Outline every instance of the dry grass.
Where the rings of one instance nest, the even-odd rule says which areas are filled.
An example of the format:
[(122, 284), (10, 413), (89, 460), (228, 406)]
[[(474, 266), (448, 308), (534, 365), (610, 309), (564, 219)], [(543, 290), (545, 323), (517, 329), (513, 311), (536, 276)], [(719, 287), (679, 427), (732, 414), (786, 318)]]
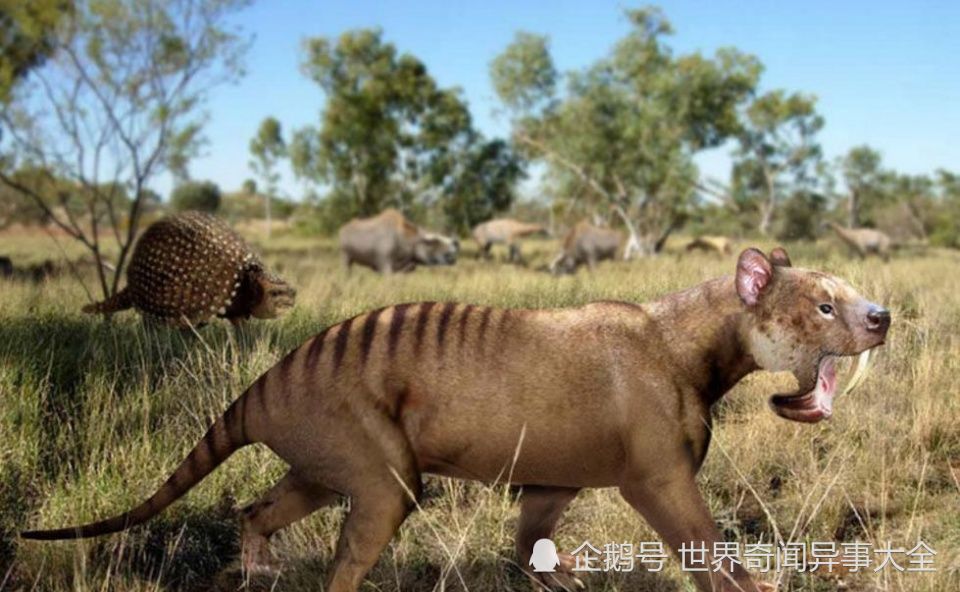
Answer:
[[(219, 322), (195, 336), (146, 327), (132, 314), (105, 325), (77, 313), (86, 296), (71, 278), (59, 278), (40, 285), (0, 283), (0, 590), (153, 590), (236, 589), (241, 583), (234, 566), (238, 540), (231, 508), (254, 499), (282, 473), (283, 466), (266, 449), (246, 448), (148, 527), (96, 540), (61, 543), (20, 542), (12, 533), (26, 526), (71, 524), (124, 510), (154, 490), (237, 393), (287, 351), (328, 324), (373, 307), (406, 300), (451, 299), (506, 306), (562, 307), (599, 299), (646, 300), (732, 270), (734, 259), (699, 254), (604, 265), (597, 273), (555, 279), (528, 269), (464, 260), (459, 266), (388, 278), (361, 271), (347, 278), (340, 269), (331, 243), (279, 237), (270, 242), (266, 258), (301, 288), (298, 307), (281, 321), (251, 325), (238, 335)], [(947, 251), (895, 258), (890, 264), (847, 262), (832, 245), (798, 245), (790, 249), (796, 263), (837, 273), (892, 309), (896, 323), (865, 385), (839, 404), (833, 420), (812, 426), (788, 423), (767, 410), (766, 396), (790, 383), (786, 376), (757, 374), (741, 383), (719, 407), (714, 442), (700, 480), (716, 517), (729, 540), (752, 541), (780, 536), (803, 541), (859, 540), (910, 547), (921, 537), (937, 551), (935, 574), (883, 572), (846, 575), (841, 579), (794, 573), (783, 574), (781, 590), (829, 590), (954, 591), (960, 588), (960, 305), (960, 257)], [(367, 590), (531, 590), (516, 565), (511, 542), (518, 509), (508, 488), (430, 478), (422, 510), (409, 519), (370, 577)], [(288, 566), (278, 582), (250, 582), (254, 589), (317, 590), (330, 559), (343, 510), (322, 511), (277, 536), (277, 550)], [(565, 516), (556, 541), (568, 550), (588, 539), (596, 544), (657, 539), (612, 490), (581, 493)], [(587, 579), (591, 590), (692, 590), (672, 560), (664, 574), (595, 574)], [(35, 260), (59, 254), (46, 237), (0, 237), (0, 251)], [(552, 243), (529, 244), (534, 266), (546, 260)]]

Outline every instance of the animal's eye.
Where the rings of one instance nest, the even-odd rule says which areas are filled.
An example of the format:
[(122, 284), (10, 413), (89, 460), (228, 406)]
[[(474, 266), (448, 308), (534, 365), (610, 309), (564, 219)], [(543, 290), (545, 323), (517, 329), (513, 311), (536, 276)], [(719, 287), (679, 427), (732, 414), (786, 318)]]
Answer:
[(819, 305), (819, 310), (822, 314), (827, 315), (833, 315), (834, 311), (834, 306), (828, 303), (824, 303)]

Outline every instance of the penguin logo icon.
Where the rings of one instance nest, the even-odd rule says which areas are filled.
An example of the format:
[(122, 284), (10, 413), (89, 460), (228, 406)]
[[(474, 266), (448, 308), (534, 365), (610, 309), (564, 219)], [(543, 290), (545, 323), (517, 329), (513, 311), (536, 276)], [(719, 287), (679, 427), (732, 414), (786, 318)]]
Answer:
[(555, 568), (560, 562), (556, 547), (553, 541), (547, 538), (541, 538), (534, 545), (529, 564), (533, 566), (535, 572), (555, 572)]

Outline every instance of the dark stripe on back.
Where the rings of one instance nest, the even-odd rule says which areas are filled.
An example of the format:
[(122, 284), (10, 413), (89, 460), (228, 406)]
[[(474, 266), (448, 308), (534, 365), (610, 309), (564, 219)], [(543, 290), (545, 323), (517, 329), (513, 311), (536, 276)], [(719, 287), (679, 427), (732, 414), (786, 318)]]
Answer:
[(346, 350), (352, 323), (354, 319), (350, 318), (342, 322), (341, 324), (335, 340), (333, 357), (334, 371), (338, 370), (343, 360)]
[(388, 337), (388, 353), (391, 357), (395, 354), (401, 333), (402, 328), (404, 323), (405, 315), (411, 304), (401, 304), (394, 307), (393, 315), (391, 321)]
[(175, 471), (169, 480), (175, 484), (183, 480), (190, 481), (208, 461), (215, 453), (215, 443), (212, 441), (216, 431), (212, 427), (201, 441), (189, 455), (187, 461), (186, 472), (180, 475), (180, 471)]
[(471, 304), (467, 304), (461, 314), (459, 324), (459, 328), (458, 345), (462, 347), (465, 340), (468, 323), (467, 323), (470, 313), (474, 310), (475, 306)]
[(507, 309), (503, 309), (497, 325), (498, 332), (502, 332), (505, 326), (509, 321), (512, 314), (513, 310), (508, 308)]
[(523, 309), (511, 309), (503, 309), (502, 314), (497, 325), (498, 342), (502, 343), (505, 338), (505, 333), (509, 332), (517, 323), (523, 314)]
[(384, 309), (382, 308), (368, 314), (366, 318), (362, 329), (361, 344), (361, 365), (365, 364), (368, 358), (375, 336), (378, 319)]
[(480, 325), (478, 331), (478, 343), (482, 343), (484, 337), (487, 329), (489, 325), (489, 321), (491, 314), (494, 310), (490, 307), (485, 307), (481, 317)]
[(306, 362), (311, 375), (315, 370), (321, 357), (324, 347), (325, 339), (331, 327), (328, 327), (313, 338), (308, 349)]
[(442, 354), (442, 349), (445, 338), (445, 336), (452, 314), (458, 304), (454, 302), (449, 302), (444, 305), (438, 322), (437, 331), (437, 343), (438, 349)]
[(429, 313), (436, 303), (432, 302), (423, 302), (420, 306), (415, 335), (415, 350), (419, 351), (420, 349), (426, 326), (429, 319)]

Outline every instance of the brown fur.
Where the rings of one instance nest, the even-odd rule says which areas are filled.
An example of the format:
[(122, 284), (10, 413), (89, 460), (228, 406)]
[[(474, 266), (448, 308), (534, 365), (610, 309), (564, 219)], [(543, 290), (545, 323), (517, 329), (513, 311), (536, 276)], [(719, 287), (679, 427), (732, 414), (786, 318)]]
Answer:
[(521, 239), (538, 234), (546, 235), (547, 231), (545, 227), (539, 224), (526, 223), (512, 219), (503, 218), (491, 220), (480, 224), (473, 228), (472, 235), (478, 247), (478, 257), (490, 258), (492, 247), (497, 244), (505, 244), (508, 248), (508, 261), (522, 263), (521, 246)]
[[(760, 368), (792, 370), (804, 387), (823, 352), (851, 355), (882, 343), (890, 320), (867, 323), (863, 315), (880, 313), (842, 281), (820, 273), (787, 267), (785, 252), (772, 259), (752, 249), (740, 256), (736, 276), (719, 278), (644, 305), (610, 302), (557, 310), (508, 310), (453, 303), (404, 304), (376, 311), (335, 325), (297, 348), (253, 384), (218, 421), (157, 493), (126, 514), (86, 526), (23, 533), (24, 538), (49, 539), (95, 536), (142, 523), (174, 501), (242, 445), (263, 442), (291, 466), (289, 474), (243, 513), (243, 562), (249, 570), (272, 565), (267, 542), (276, 531), (345, 495), (352, 500), (325, 589), (331, 592), (354, 592), (413, 507), (425, 472), (485, 481), (505, 481), (524, 486), (516, 545), (521, 565), (527, 565), (534, 541), (551, 535), (566, 505), (585, 487), (616, 487), (674, 549), (686, 541), (705, 541), (709, 547), (721, 537), (694, 480), (710, 441), (711, 405), (746, 375)], [(727, 574), (693, 573), (700, 590), (762, 590), (743, 569)], [(552, 583), (571, 586), (570, 556), (564, 556)], [(827, 320), (816, 308), (827, 301), (837, 306), (838, 318)]]
[(456, 239), (425, 231), (411, 222), (398, 210), (390, 208), (373, 217), (353, 219), (342, 227), (339, 232), (340, 247), (343, 261), (348, 270), (355, 264), (364, 265), (384, 274), (411, 271), (418, 265), (449, 265), (455, 263), (459, 249), (459, 243)]

